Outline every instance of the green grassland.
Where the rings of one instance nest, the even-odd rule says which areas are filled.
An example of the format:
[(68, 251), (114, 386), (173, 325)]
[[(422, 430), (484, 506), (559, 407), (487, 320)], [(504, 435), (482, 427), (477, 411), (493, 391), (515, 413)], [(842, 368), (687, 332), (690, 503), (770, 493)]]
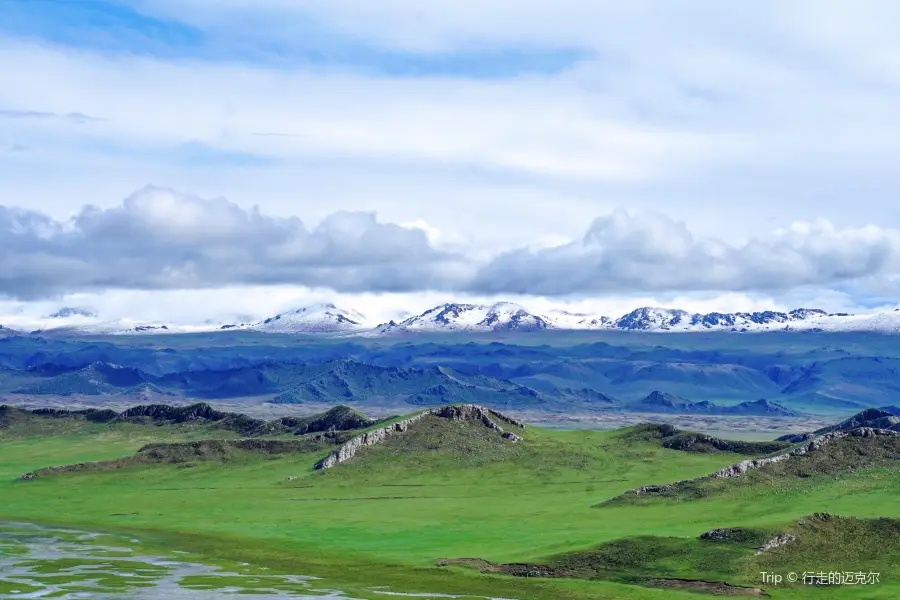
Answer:
[[(237, 452), (225, 459), (142, 462), (116, 469), (88, 469), (18, 482), (17, 475), (52, 465), (119, 459), (150, 443), (236, 438), (236, 433), (185, 424), (86, 423), (23, 435), (0, 434), (0, 520), (34, 522), (138, 535), (146, 544), (185, 550), (212, 559), (245, 561), (281, 572), (317, 575), (360, 590), (383, 584), (403, 591), (456, 593), (520, 599), (657, 598), (698, 598), (698, 593), (664, 586), (662, 580), (693, 579), (762, 588), (775, 598), (900, 598), (900, 546), (895, 521), (868, 519), (900, 518), (900, 472), (892, 461), (859, 464), (855, 470), (824, 470), (801, 475), (791, 472), (717, 489), (715, 494), (612, 503), (606, 501), (638, 486), (695, 478), (771, 448), (740, 446), (741, 455), (705, 445), (700, 450), (667, 448), (645, 428), (606, 431), (525, 429), (520, 442), (510, 443), (479, 423), (449, 421), (429, 415), (405, 432), (364, 450), (348, 463), (320, 472), (311, 468), (329, 449), (321, 445), (284, 453)], [(758, 572), (827, 569), (881, 571), (880, 585), (839, 588), (764, 585)], [(576, 571), (581, 577), (519, 577), (484, 569), (484, 565), (554, 565)], [(756, 556), (755, 547), (772, 533), (793, 531), (799, 542)], [(750, 534), (723, 543), (697, 539), (707, 529), (741, 527)], [(822, 511), (846, 517), (799, 526), (797, 521)], [(459, 557), (483, 561), (459, 564)]]

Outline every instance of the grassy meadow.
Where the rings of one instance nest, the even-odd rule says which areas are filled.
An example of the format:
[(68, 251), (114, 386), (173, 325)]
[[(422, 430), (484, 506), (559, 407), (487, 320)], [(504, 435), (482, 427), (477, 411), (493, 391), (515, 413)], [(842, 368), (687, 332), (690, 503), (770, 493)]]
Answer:
[[(406, 591), (452, 593), (519, 599), (606, 598), (698, 598), (697, 592), (647, 585), (657, 580), (698, 579), (758, 588), (777, 598), (900, 598), (900, 551), (893, 530), (880, 537), (881, 526), (868, 521), (837, 520), (796, 535), (805, 543), (757, 556), (750, 544), (703, 542), (696, 537), (712, 528), (741, 527), (761, 536), (794, 529), (798, 520), (818, 512), (863, 518), (900, 517), (900, 471), (891, 464), (815, 476), (775, 478), (756, 485), (735, 485), (703, 498), (656, 498), (644, 501), (606, 504), (607, 500), (638, 486), (698, 477), (747, 457), (733, 453), (674, 451), (629, 430), (606, 431), (526, 429), (521, 442), (509, 443), (484, 426), (428, 417), (407, 432), (362, 451), (354, 460), (326, 471), (311, 470), (324, 451), (275, 455), (239, 454), (223, 461), (201, 461), (58, 474), (20, 482), (17, 476), (46, 466), (120, 458), (151, 442), (189, 440), (234, 434), (181, 425), (92, 424), (26, 436), (0, 433), (0, 521), (21, 521), (137, 535), (147, 545), (190, 552), (214, 560), (241, 560), (279, 572), (320, 576), (363, 594), (374, 585)], [(439, 560), (477, 558), (495, 564), (515, 563), (597, 565), (603, 580), (519, 577), (488, 573), (461, 565), (438, 566)], [(881, 571), (879, 585), (833, 588), (763, 584), (760, 573), (827, 569)]]

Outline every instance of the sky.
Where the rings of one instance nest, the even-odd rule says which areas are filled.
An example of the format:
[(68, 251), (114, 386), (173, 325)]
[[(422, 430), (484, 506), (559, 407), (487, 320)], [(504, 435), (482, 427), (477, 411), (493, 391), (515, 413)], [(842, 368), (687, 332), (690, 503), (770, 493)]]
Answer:
[(539, 309), (553, 305), (615, 316), (644, 305), (725, 311), (811, 307), (864, 313), (900, 307), (900, 110), (900, 5), (889, 0), (784, 0), (726, 4), (712, 0), (657, 2), (486, 0), (0, 0), (0, 321), (46, 315), (63, 306), (83, 306), (103, 316), (181, 322), (259, 318), (311, 302), (332, 301), (380, 320), (422, 311), (440, 302), (513, 300)]

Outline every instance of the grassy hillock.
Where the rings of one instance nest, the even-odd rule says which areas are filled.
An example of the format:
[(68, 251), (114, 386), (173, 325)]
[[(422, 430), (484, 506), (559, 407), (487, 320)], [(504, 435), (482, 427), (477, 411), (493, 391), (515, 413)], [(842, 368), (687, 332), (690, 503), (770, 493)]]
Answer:
[(54, 466), (41, 469), (23, 475), (23, 479), (41, 478), (59, 474), (89, 471), (107, 471), (156, 464), (170, 464), (193, 467), (200, 461), (215, 461), (225, 463), (233, 463), (241, 461), (250, 461), (259, 456), (269, 457), (291, 454), (311, 454), (329, 449), (345, 441), (350, 436), (346, 432), (340, 435), (319, 435), (296, 440), (254, 439), (225, 440), (212, 439), (175, 443), (154, 443), (141, 447), (135, 454), (114, 459)]
[(818, 513), (801, 518), (782, 532), (793, 539), (776, 548), (756, 555), (746, 564), (745, 571), (748, 575), (762, 571), (784, 570), (799, 573), (811, 570), (829, 572), (878, 572), (884, 582), (897, 581), (896, 565), (900, 564), (900, 518), (875, 518), (863, 519), (825, 513)]
[[(891, 572), (900, 559), (900, 520), (886, 518), (862, 519), (815, 512), (779, 529), (757, 529), (743, 528), (713, 529), (694, 538), (680, 537), (639, 536), (611, 541), (593, 548), (560, 554), (542, 562), (496, 564), (480, 559), (443, 559), (437, 562), (442, 566), (460, 566), (474, 568), (486, 573), (502, 573), (517, 577), (563, 578), (614, 581), (668, 589), (681, 589), (729, 595), (763, 596), (766, 582), (759, 577), (762, 572), (781, 574), (787, 595), (809, 590), (812, 573), (876, 573), (887, 582), (897, 580)], [(785, 578), (789, 572), (799, 577), (793, 582)], [(810, 574), (804, 581), (803, 572)]]
[(643, 424), (628, 429), (627, 438), (641, 440), (658, 440), (662, 447), (689, 452), (730, 452), (743, 455), (756, 456), (770, 454), (791, 447), (790, 443), (777, 441), (769, 442), (754, 442), (726, 440), (713, 436), (680, 430), (670, 425), (664, 424)]
[(360, 412), (345, 405), (338, 405), (325, 413), (303, 418), (280, 418), (280, 424), (294, 429), (294, 434), (301, 435), (309, 433), (328, 431), (332, 429), (342, 431), (365, 428), (377, 424), (377, 420), (370, 419)]
[[(733, 476), (721, 476), (710, 474), (697, 478), (637, 488), (607, 502), (647, 502), (655, 499), (678, 500), (689, 500), (732, 493), (739, 489), (754, 488), (783, 489), (832, 480), (871, 469), (890, 468), (900, 464), (900, 435), (849, 435), (830, 440), (801, 454), (791, 453), (785, 459), (751, 468), (742, 474)], [(777, 456), (785, 452), (772, 455)]]
[(102, 430), (91, 426), (102, 425), (121, 426), (126, 424), (154, 426), (168, 426), (183, 429), (200, 429), (208, 431), (226, 431), (249, 437), (289, 434), (301, 435), (332, 430), (343, 431), (368, 427), (378, 422), (349, 407), (337, 406), (324, 413), (301, 418), (287, 417), (271, 421), (254, 418), (244, 414), (217, 410), (204, 402), (183, 406), (159, 404), (134, 406), (121, 412), (105, 409), (64, 410), (60, 409), (41, 409), (27, 410), (4, 405), (0, 406), (0, 437), (15, 437), (48, 435), (86, 430)]

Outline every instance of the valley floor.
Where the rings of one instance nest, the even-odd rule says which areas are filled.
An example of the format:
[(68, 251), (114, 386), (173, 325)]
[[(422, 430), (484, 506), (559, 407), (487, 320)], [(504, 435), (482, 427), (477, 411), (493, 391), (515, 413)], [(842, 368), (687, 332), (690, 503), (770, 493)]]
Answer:
[[(771, 439), (781, 434), (812, 431), (833, 423), (835, 419), (845, 415), (807, 415), (792, 417), (702, 415), (639, 412), (570, 406), (565, 409), (550, 410), (524, 407), (500, 409), (505, 413), (540, 427), (556, 429), (614, 429), (647, 422), (668, 423), (682, 429), (703, 432), (735, 439)], [(272, 419), (286, 415), (305, 416), (322, 413), (332, 407), (332, 402), (306, 402), (302, 404), (272, 404), (269, 396), (241, 397), (224, 400), (210, 400), (203, 398), (156, 396), (152, 395), (142, 399), (142, 403), (163, 403), (171, 405), (188, 405), (199, 402), (207, 403), (220, 410), (241, 412), (257, 418)], [(39, 396), (9, 395), (2, 400), (5, 404), (28, 409), (48, 407), (71, 410), (92, 408), (121, 410), (135, 405), (135, 397), (127, 395)], [(369, 416), (378, 418), (407, 413), (415, 407), (401, 401), (369, 402), (357, 407)]]
[[(47, 466), (122, 457), (151, 441), (176, 441), (201, 435), (190, 429), (130, 426), (93, 426), (84, 430), (39, 437), (0, 437), (0, 521), (22, 521), (132, 534), (151, 546), (177, 548), (211, 558), (245, 561), (277, 572), (319, 575), (362, 590), (381, 585), (404, 590), (522, 599), (655, 598), (697, 598), (692, 592), (628, 584), (629, 572), (612, 581), (516, 578), (458, 566), (438, 566), (441, 559), (476, 558), (495, 563), (541, 562), (560, 554), (642, 536), (683, 540), (689, 553), (698, 536), (711, 528), (737, 527), (779, 530), (816, 511), (858, 517), (900, 517), (900, 474), (895, 466), (864, 469), (842, 477), (822, 477), (758, 487), (739, 487), (719, 495), (687, 501), (653, 501), (604, 505), (605, 501), (635, 487), (701, 476), (745, 458), (734, 454), (681, 452), (629, 437), (626, 431), (560, 431), (529, 428), (522, 443), (497, 446), (468, 432), (449, 432), (432, 423), (383, 445), (367, 448), (358, 459), (323, 472), (310, 469), (324, 452), (267, 456), (241, 456), (226, 462), (208, 461), (69, 473), (19, 482), (18, 475)], [(850, 598), (887, 599), (900, 597), (900, 573), (887, 572), (898, 556), (887, 552), (880, 561), (857, 564), (847, 555), (846, 570), (882, 569), (879, 585), (822, 589), (805, 586), (775, 586), (763, 581), (752, 560), (738, 572), (721, 573), (733, 584), (761, 588), (775, 598)], [(673, 579), (719, 572), (685, 556), (663, 566)], [(829, 565), (808, 564), (813, 571)], [(784, 571), (798, 566), (786, 561)]]

